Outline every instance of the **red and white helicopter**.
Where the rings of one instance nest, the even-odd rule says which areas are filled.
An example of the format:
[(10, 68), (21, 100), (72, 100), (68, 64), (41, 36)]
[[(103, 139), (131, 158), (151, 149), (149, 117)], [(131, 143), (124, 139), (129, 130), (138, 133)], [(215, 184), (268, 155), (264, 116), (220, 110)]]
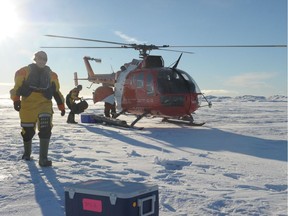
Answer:
[[(144, 116), (148, 116), (162, 117), (165, 121), (178, 120), (174, 122), (185, 123), (196, 126), (191, 114), (197, 110), (200, 106), (200, 96), (204, 97), (195, 81), (185, 72), (177, 68), (178, 60), (172, 68), (164, 67), (162, 57), (158, 56), (146, 55), (143, 60), (138, 60), (134, 59), (130, 62), (123, 65), (122, 70), (111, 74), (95, 74), (91, 66), (89, 61), (100, 61), (97, 59), (85, 56), (84, 61), (88, 74), (87, 80), (94, 83), (104, 85), (97, 88), (93, 94), (93, 99), (94, 103), (99, 101), (112, 102), (111, 97), (115, 98), (118, 112), (115, 117), (127, 112), (138, 116), (131, 124), (131, 127)], [(75, 86), (79, 79), (76, 72), (74, 74)], [(210, 108), (212, 104), (208, 102)], [(113, 87), (114, 91), (110, 88)]]
[[(91, 66), (90, 61), (101, 62), (101, 59), (92, 58), (87, 56), (84, 57), (84, 61), (88, 74), (88, 78), (78, 78), (77, 73), (74, 73), (75, 86), (79, 80), (87, 80), (90, 82), (102, 85), (93, 92), (93, 99), (94, 103), (101, 101), (111, 101), (115, 98), (117, 106), (117, 114), (113, 117), (117, 118), (120, 115), (126, 113), (133, 114), (137, 116), (130, 126), (133, 127), (142, 117), (150, 116), (161, 117), (165, 122), (182, 123), (193, 126), (200, 126), (205, 123), (195, 123), (192, 114), (201, 107), (201, 101), (203, 97), (208, 104), (205, 106), (211, 107), (212, 105), (205, 97), (195, 81), (188, 73), (182, 70), (177, 67), (183, 53), (193, 53), (190, 52), (166, 49), (170, 47), (263, 47), (283, 47), (283, 45), (257, 45), (213, 46), (174, 46), (164, 45), (160, 46), (141, 44), (130, 44), (99, 40), (53, 35), (45, 35), (50, 37), (97, 42), (118, 45), (114, 47), (42, 47), (43, 48), (131, 48), (139, 51), (141, 60), (133, 59), (131, 62), (124, 64), (119, 72), (108, 74), (95, 74)], [(150, 51), (155, 49), (168, 51), (181, 52), (180, 56), (176, 62), (172, 67), (165, 67), (163, 58), (161, 56), (149, 55)]]

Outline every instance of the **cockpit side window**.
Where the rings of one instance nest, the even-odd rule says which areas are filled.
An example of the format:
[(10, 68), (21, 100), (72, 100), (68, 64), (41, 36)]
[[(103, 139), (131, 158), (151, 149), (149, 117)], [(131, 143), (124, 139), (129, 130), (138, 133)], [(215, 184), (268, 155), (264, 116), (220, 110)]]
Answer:
[(190, 75), (183, 71), (178, 69), (174, 70), (173, 70), (166, 69), (159, 72), (157, 81), (158, 85), (158, 91), (161, 93), (173, 94), (190, 93), (201, 93), (199, 88), (196, 83), (191, 77)]
[(146, 82), (147, 94), (148, 95), (153, 95), (154, 93), (154, 89), (153, 78), (152, 74), (147, 74)]
[(144, 84), (144, 76), (143, 72), (142, 72), (138, 74), (136, 78), (136, 87), (139, 88), (143, 88)]
[(185, 72), (181, 70), (178, 70), (184, 78), (186, 80), (190, 83), (190, 87), (192, 92), (199, 93), (201, 93), (200, 89), (197, 84), (191, 76), (190, 76)]
[(160, 93), (174, 94), (181, 93), (188, 93), (190, 92), (189, 87), (189, 83), (182, 77), (184, 76), (179, 75), (178, 72), (170, 70), (164, 70), (160, 72), (159, 71), (158, 80), (158, 89)]

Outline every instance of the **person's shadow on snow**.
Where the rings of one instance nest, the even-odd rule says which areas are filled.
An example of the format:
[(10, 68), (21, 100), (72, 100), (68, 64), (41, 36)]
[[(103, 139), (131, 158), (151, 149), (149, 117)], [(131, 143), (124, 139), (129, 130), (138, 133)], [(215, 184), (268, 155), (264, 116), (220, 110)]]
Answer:
[(66, 185), (66, 183), (62, 183), (58, 181), (56, 172), (53, 167), (48, 167), (42, 168), (38, 166), (38, 160), (27, 161), (28, 168), (31, 174), (31, 180), (34, 185), (35, 191), (34, 195), (36, 201), (39, 205), (43, 216), (60, 216), (65, 215), (65, 211), (64, 188)]

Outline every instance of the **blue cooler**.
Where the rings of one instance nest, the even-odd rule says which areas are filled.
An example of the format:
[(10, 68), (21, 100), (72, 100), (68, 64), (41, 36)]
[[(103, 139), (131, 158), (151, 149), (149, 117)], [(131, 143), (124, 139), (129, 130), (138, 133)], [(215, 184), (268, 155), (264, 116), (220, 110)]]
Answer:
[(85, 114), (81, 114), (81, 122), (84, 123), (97, 123), (97, 122), (94, 118), (93, 116), (96, 116), (94, 114), (84, 113)]
[(98, 179), (100, 180), (92, 180), (80, 183), (78, 183), (65, 187), (65, 204), (66, 216), (113, 216), (159, 216), (159, 203), (158, 186), (150, 184), (109, 180)]

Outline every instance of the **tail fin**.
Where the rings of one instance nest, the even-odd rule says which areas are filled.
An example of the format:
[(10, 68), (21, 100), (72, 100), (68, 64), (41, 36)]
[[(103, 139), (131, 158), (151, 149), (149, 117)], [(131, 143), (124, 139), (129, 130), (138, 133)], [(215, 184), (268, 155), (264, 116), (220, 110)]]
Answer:
[(95, 79), (95, 75), (90, 64), (88, 60), (94, 60), (99, 63), (101, 62), (101, 59), (89, 58), (91, 57), (85, 56), (84, 59), (85, 64), (88, 74), (88, 79), (86, 78), (78, 78), (78, 76), (77, 72), (74, 72), (74, 82), (75, 86), (78, 86), (78, 81), (81, 80), (88, 80), (94, 82), (93, 80)]
[(89, 57), (90, 56), (86, 56), (82, 59), (84, 59), (84, 64), (85, 62), (86, 69), (88, 73), (88, 80), (90, 77), (94, 77), (95, 75), (95, 73), (94, 73), (92, 68), (89, 62), (89, 60), (95, 60), (97, 63), (98, 61), (100, 64), (101, 60), (102, 59), (97, 59), (98, 60), (97, 61), (96, 60), (96, 59)]
[(94, 60), (99, 63), (101, 62), (101, 59), (97, 59), (86, 56), (82, 59), (84, 59), (84, 61), (88, 75), (88, 80), (91, 82), (100, 84), (98, 83), (100, 83), (113, 86), (115, 83), (115, 73), (109, 74), (98, 74), (96, 75), (93, 70), (89, 62), (89, 60)]

